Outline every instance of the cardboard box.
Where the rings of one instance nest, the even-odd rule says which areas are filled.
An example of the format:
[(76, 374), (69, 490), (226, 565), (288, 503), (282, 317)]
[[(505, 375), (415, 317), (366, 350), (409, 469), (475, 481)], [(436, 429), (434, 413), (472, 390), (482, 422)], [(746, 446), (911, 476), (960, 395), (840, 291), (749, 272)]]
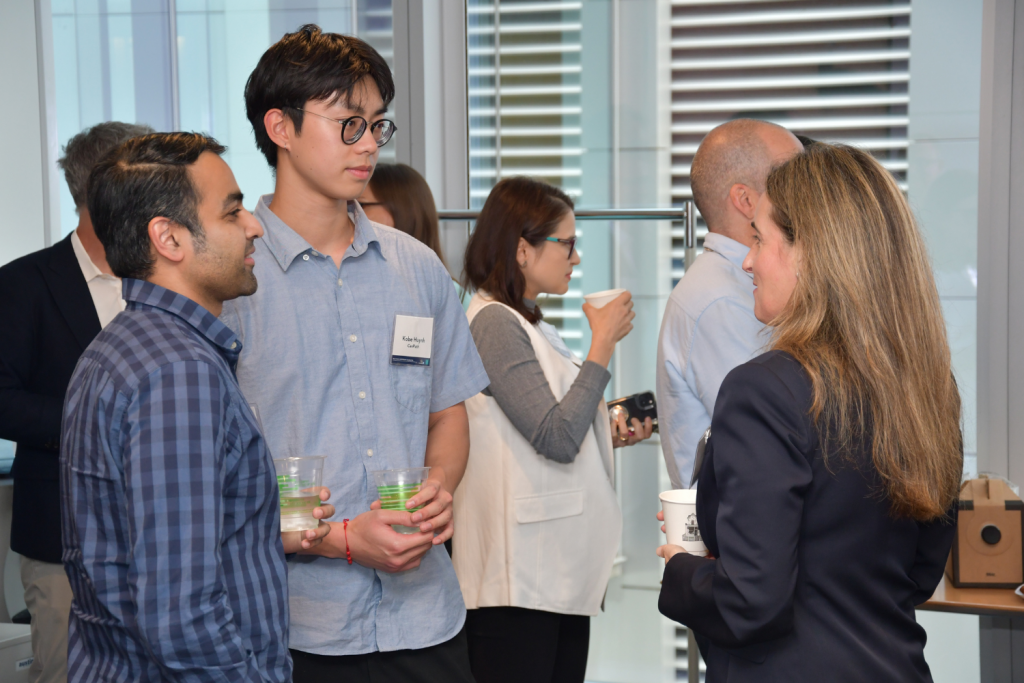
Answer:
[(25, 683), (29, 682), (28, 671), (33, 659), (31, 645), (31, 637), (30, 626), (26, 625), (0, 623), (0, 681), (7, 683)]
[(1015, 588), (1024, 583), (1024, 503), (1003, 480), (996, 479), (974, 479), (963, 483), (960, 495), (958, 525), (946, 571), (955, 587)]

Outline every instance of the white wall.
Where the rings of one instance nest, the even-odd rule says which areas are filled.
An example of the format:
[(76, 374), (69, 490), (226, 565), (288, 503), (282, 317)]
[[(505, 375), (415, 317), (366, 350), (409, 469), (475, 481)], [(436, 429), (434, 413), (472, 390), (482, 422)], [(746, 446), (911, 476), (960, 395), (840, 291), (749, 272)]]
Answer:
[(0, 130), (4, 131), (5, 158), (0, 166), (0, 206), (4, 207), (0, 225), (0, 265), (45, 246), (42, 154), (36, 40), (34, 0), (3, 0), (0, 4), (0, 92), (4, 93), (5, 106), (0, 108)]

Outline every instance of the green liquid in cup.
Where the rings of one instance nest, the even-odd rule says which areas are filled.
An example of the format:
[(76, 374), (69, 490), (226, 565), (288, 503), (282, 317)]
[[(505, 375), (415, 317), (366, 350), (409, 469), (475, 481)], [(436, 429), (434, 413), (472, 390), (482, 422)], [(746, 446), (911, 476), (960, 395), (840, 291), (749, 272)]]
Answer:
[(380, 499), (382, 508), (386, 510), (408, 511), (410, 512), (422, 509), (423, 506), (416, 507), (408, 510), (406, 508), (406, 502), (413, 497), (420, 491), (421, 483), (414, 484), (383, 486), (378, 486), (378, 495)]
[[(406, 502), (413, 497), (420, 491), (421, 483), (384, 486), (377, 487), (382, 509), (387, 510), (413, 512), (422, 509), (423, 505), (406, 510)], [(408, 534), (419, 532), (419, 527), (408, 527), (401, 525), (392, 525), (393, 529), (399, 533)]]

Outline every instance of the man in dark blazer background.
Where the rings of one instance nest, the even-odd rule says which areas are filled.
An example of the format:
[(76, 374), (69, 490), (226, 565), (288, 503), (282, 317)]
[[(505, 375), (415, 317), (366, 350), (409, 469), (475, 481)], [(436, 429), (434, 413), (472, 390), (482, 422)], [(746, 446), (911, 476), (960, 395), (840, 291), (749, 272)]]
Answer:
[(102, 247), (93, 230), (87, 206), (86, 184), (92, 168), (105, 154), (128, 139), (154, 131), (150, 127), (109, 121), (81, 132), (68, 142), (59, 161), (80, 218), (76, 230), (54, 245), (0, 267), (0, 438), (17, 442), (12, 475), (14, 480), (11, 549), (21, 555), (21, 573), (26, 603), (32, 618), (32, 645), (34, 660), (28, 675), (33, 683), (66, 681), (68, 621), (72, 594), (61, 560), (59, 465), (61, 422), (65, 392), (80, 355), (97, 334), (124, 306), (120, 293), (120, 280), (111, 273)]

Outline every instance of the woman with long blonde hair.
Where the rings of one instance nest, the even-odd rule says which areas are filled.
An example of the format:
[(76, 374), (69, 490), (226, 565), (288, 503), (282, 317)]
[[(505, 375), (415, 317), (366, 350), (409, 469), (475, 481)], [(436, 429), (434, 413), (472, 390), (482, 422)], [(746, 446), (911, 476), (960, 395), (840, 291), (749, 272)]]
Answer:
[(657, 551), (667, 561), (659, 609), (695, 631), (708, 667), (707, 681), (931, 681), (923, 653), (925, 633), (915, 622), (914, 607), (930, 597), (941, 577), (955, 531), (956, 502), (962, 469), (961, 412), (939, 300), (924, 243), (908, 205), (894, 178), (869, 154), (851, 147), (818, 143), (773, 171), (755, 214), (756, 241), (743, 266), (755, 278), (755, 316), (773, 329), (770, 351), (733, 370), (721, 385), (698, 479), (698, 522), (710, 557), (695, 557), (670, 544)]

